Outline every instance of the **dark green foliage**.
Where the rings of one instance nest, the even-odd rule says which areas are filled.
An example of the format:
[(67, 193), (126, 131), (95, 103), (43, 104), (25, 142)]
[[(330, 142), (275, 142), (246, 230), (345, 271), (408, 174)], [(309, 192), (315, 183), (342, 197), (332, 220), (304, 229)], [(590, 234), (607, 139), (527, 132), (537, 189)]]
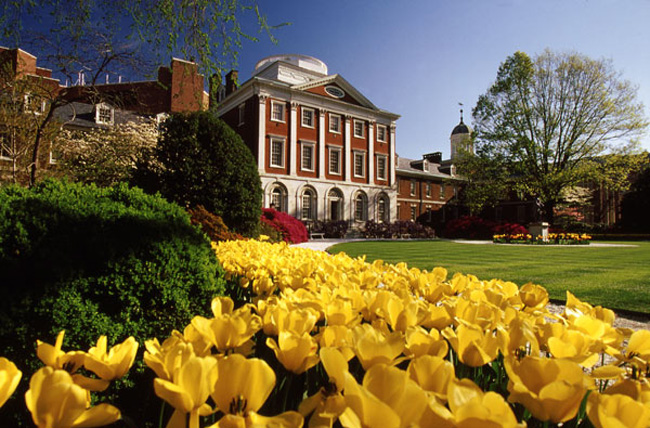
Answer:
[(647, 218), (650, 211), (650, 167), (646, 167), (638, 176), (632, 185), (630, 191), (624, 197), (622, 203), (622, 219), (621, 223), (624, 229), (631, 232), (650, 233), (650, 223)]
[(164, 124), (161, 137), (151, 159), (139, 166), (134, 179), (136, 184), (151, 192), (159, 191), (165, 197), (187, 207), (204, 206), (206, 210), (220, 216), (231, 231), (250, 237), (258, 236), (261, 211), (262, 191), (256, 163), (250, 151), (236, 133), (213, 113), (208, 111), (188, 114), (177, 114), (170, 116)]
[[(101, 335), (107, 335), (110, 347), (132, 335), (140, 342), (139, 361), (143, 352), (144, 339), (167, 337), (173, 329), (181, 329), (197, 314), (209, 315), (210, 299), (224, 292), (223, 276), (207, 237), (191, 225), (188, 214), (179, 206), (125, 185), (107, 188), (53, 181), (46, 181), (29, 190), (12, 186), (0, 189), (0, 270), (3, 276), (0, 286), (0, 347), (2, 355), (15, 362), (24, 373), (21, 389), (15, 396), (21, 396), (33, 371), (41, 366), (34, 353), (37, 339), (53, 344), (59, 330), (66, 329), (64, 350), (89, 349)], [(157, 398), (149, 402), (124, 398), (131, 394), (144, 396), (151, 393), (151, 380), (140, 364), (129, 376), (138, 389), (119, 394), (121, 400), (115, 403), (127, 415), (140, 419), (143, 411), (160, 409)], [(22, 413), (27, 414), (23, 401), (13, 400)], [(0, 419), (10, 413), (3, 409)], [(11, 426), (0, 421), (0, 426)]]

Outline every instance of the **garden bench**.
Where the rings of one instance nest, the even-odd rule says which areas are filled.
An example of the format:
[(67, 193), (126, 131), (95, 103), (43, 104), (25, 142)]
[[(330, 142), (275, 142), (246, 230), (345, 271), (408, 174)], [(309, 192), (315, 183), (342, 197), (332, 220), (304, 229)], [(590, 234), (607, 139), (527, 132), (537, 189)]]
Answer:
[(310, 239), (324, 239), (324, 233), (322, 232), (314, 232), (310, 233)]

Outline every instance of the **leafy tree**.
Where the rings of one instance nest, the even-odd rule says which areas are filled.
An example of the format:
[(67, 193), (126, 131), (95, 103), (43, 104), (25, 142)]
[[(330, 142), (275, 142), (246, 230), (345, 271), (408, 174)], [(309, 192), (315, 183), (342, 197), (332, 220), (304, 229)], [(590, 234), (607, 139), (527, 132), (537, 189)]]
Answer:
[(138, 160), (149, 150), (155, 147), (158, 133), (156, 124), (150, 120), (143, 119), (141, 123), (129, 122), (105, 129), (81, 130), (64, 129), (56, 138), (56, 145), (60, 148), (61, 158), (57, 162), (57, 168), (60, 173), (77, 181), (88, 183), (94, 183), (100, 186), (109, 186), (130, 180), (130, 176)]
[(261, 211), (262, 191), (257, 165), (250, 151), (239, 136), (212, 111), (183, 114), (173, 114), (162, 124), (162, 132), (157, 145), (150, 157), (139, 164), (134, 176), (134, 183), (152, 192), (158, 191), (165, 197), (187, 207), (194, 207), (201, 205), (210, 212), (220, 215), (230, 230), (245, 236), (258, 236)]
[(637, 88), (614, 70), (611, 61), (591, 59), (578, 53), (555, 53), (548, 50), (532, 59), (524, 53), (517, 52), (500, 65), (495, 83), (480, 97), (473, 111), (477, 150), (485, 147), (494, 161), (508, 172), (509, 186), (520, 193), (540, 200), (543, 205), (544, 219), (552, 222), (554, 207), (560, 202), (563, 189), (593, 179), (597, 175), (592, 163), (587, 161), (603, 154), (615, 153), (622, 148), (628, 151), (636, 144), (635, 139), (647, 128), (647, 121), (642, 115), (643, 107), (637, 100)]
[(501, 200), (507, 197), (508, 189), (508, 174), (499, 155), (491, 152), (492, 146), (482, 146), (474, 153), (460, 153), (454, 161), (458, 173), (465, 180), (459, 195), (458, 203), (466, 207), (472, 215), (479, 215), (485, 208), (495, 206)]
[(123, 0), (15, 0), (0, 3), (0, 43), (6, 46), (27, 48), (38, 54), (39, 58), (57, 75), (70, 82), (82, 81), (85, 85), (82, 95), (76, 86), (61, 87), (49, 98), (49, 110), (42, 115), (42, 126), (35, 128), (29, 138), (31, 156), (29, 180), (32, 186), (37, 179), (38, 159), (44, 146), (49, 142), (46, 133), (47, 124), (54, 121), (53, 112), (58, 107), (80, 100), (79, 95), (92, 102), (108, 101), (114, 105), (119, 105), (119, 99), (108, 99), (93, 88), (107, 75), (139, 76), (142, 70), (153, 70), (155, 65), (166, 62), (172, 54), (198, 63), (200, 71), (220, 83), (222, 70), (235, 64), (243, 40), (258, 40), (242, 28), (242, 24), (252, 13), (257, 21), (257, 29), (267, 33), (274, 42), (271, 30), (276, 27), (268, 25), (255, 0), (198, 0), (177, 2), (173, 1)]

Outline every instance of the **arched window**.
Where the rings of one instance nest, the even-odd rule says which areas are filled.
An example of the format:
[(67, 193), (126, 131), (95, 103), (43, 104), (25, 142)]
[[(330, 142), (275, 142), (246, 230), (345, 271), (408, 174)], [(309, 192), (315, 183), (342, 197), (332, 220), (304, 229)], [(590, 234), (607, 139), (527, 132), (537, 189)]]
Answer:
[(383, 194), (378, 197), (377, 202), (377, 222), (390, 222), (389, 218), (390, 208), (389, 201), (388, 197), (384, 194)]
[(278, 211), (287, 212), (287, 192), (285, 187), (281, 184), (277, 184), (272, 187), (270, 195), (270, 207)]
[(316, 194), (314, 190), (310, 188), (305, 188), (302, 193), (301, 201), (302, 205), (301, 208), (301, 218), (304, 220), (316, 220)]
[(338, 189), (334, 188), (329, 191), (327, 197), (327, 204), (328, 210), (329, 220), (336, 221), (342, 220), (343, 218), (342, 214), (343, 210), (343, 196), (342, 192)]
[(362, 192), (358, 192), (355, 198), (354, 207), (354, 217), (355, 221), (367, 221), (367, 213), (368, 209), (367, 204), (367, 196)]

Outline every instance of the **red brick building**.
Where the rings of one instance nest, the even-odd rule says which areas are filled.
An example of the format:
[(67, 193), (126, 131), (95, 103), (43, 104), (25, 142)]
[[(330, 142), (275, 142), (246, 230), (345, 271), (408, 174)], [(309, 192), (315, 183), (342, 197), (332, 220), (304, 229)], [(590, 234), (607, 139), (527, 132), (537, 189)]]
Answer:
[(236, 88), (236, 71), (228, 74), (217, 113), (241, 135), (257, 161), (264, 193), (264, 207), (272, 206), (303, 220), (345, 220), (358, 227), (371, 219), (378, 221), (394, 221), (397, 217), (395, 122), (399, 115), (380, 109), (338, 74), (328, 74), (328, 67), (318, 59), (302, 55), (280, 55), (266, 58), (258, 62), (252, 77)]

